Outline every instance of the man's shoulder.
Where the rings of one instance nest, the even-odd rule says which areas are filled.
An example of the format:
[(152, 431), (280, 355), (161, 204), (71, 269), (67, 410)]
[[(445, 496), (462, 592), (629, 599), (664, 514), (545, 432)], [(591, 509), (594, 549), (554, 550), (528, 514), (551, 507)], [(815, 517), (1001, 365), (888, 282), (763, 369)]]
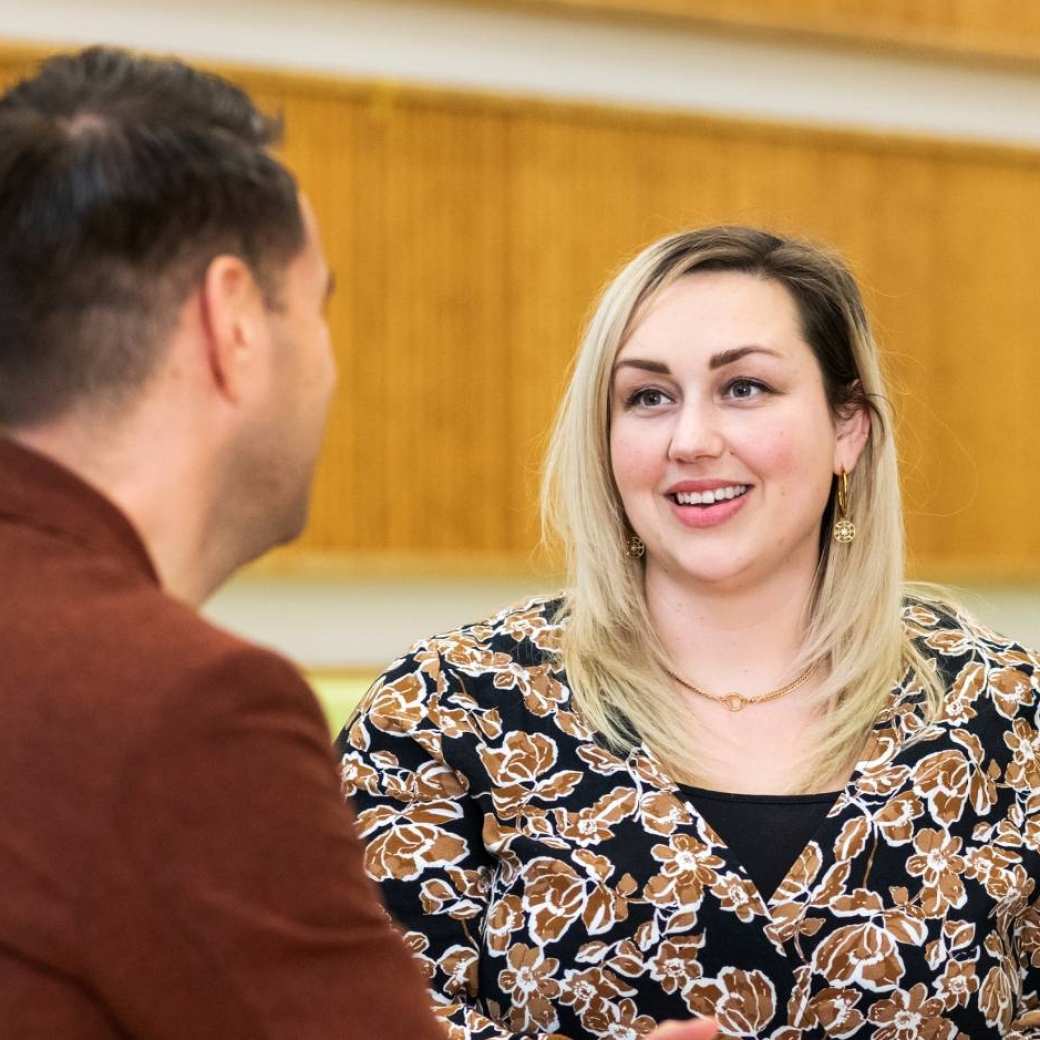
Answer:
[[(178, 797), (186, 815), (220, 806), (229, 771), (290, 748), (300, 770), (320, 770), (329, 741), (327, 726), (307, 684), (288, 661), (218, 628), (163, 592), (149, 576), (101, 556), (54, 547), (40, 562), (36, 578), (22, 562), (4, 571), (14, 577), (0, 600), (0, 658), (3, 662), (5, 749), (0, 758), (0, 780), (9, 824), (19, 833), (21, 858), (0, 853), (0, 879), (14, 895), (9, 913), (0, 915), (0, 932), (30, 935), (49, 894), (53, 909), (46, 915), (58, 932), (66, 927), (91, 875), (129, 840), (134, 820), (142, 826), (150, 813), (171, 812)], [(52, 864), (53, 870), (38, 877), (23, 864)], [(157, 794), (169, 787), (168, 805)], [(8, 541), (0, 561), (10, 560)]]
[(285, 659), (212, 624), (191, 607), (172, 598), (147, 577), (107, 558), (59, 550), (42, 559), (35, 581), (23, 566), (0, 609), (0, 651), (8, 669), (9, 707), (22, 715), (22, 725), (62, 724), (75, 745), (77, 732), (128, 741), (160, 724), (158, 720), (195, 712), (205, 714), (240, 701), (282, 699), (312, 714), (312, 695), (294, 666)]

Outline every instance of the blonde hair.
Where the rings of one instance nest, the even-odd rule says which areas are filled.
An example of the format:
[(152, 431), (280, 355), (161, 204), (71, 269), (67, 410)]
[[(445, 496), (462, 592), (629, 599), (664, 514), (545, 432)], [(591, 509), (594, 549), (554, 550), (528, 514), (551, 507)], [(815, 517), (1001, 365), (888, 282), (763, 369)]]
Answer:
[(857, 286), (841, 258), (812, 244), (745, 227), (713, 227), (671, 235), (642, 250), (606, 287), (586, 331), (555, 424), (546, 462), (542, 494), (543, 529), (565, 550), (568, 582), (560, 617), (565, 620), (560, 659), (579, 710), (616, 750), (624, 752), (641, 741), (680, 777), (698, 782), (689, 766), (706, 752), (692, 745), (691, 708), (676, 694), (667, 674), (668, 659), (653, 630), (644, 593), (642, 561), (627, 557), (625, 547), (630, 530), (612, 475), (609, 445), (609, 399), (613, 362), (637, 319), (665, 288), (684, 275), (706, 271), (740, 271), (783, 284), (796, 303), (805, 339), (818, 359), (830, 408), (836, 416), (858, 408), (867, 408), (871, 421), (866, 447), (849, 479), (850, 518), (858, 530), (854, 542), (835, 553), (828, 533), (836, 504), (834, 487), (824, 514), (820, 556), (800, 656), (793, 671), (815, 664), (822, 679), (816, 698), (824, 706), (812, 754), (797, 785), (807, 789), (833, 775), (835, 762), (850, 762), (861, 748), (891, 688), (909, 667), (926, 690), (930, 713), (940, 712), (944, 693), (938, 677), (908, 637), (900, 617), (904, 595), (904, 539), (896, 453), (878, 353)]

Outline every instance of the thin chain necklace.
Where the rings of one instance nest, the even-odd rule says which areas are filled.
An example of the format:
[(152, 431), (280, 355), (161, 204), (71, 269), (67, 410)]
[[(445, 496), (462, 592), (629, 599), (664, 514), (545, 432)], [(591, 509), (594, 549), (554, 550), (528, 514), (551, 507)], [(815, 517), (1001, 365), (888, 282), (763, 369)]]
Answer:
[(665, 669), (666, 673), (674, 680), (691, 692), (703, 698), (723, 705), (732, 712), (738, 712), (750, 705), (757, 705), (778, 699), (802, 686), (808, 679), (815, 669), (815, 663), (812, 663), (794, 679), (785, 685), (756, 697), (747, 697), (737, 692), (733, 692), (720, 696), (715, 696), (696, 687), (669, 670)]

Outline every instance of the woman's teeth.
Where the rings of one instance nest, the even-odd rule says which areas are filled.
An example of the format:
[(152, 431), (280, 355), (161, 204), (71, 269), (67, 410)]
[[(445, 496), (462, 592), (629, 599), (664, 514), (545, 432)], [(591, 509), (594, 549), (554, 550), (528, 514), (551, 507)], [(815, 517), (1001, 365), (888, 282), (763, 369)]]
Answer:
[(677, 493), (673, 496), (679, 505), (711, 505), (721, 501), (740, 497), (748, 491), (749, 485), (733, 485), (702, 492), (683, 492)]

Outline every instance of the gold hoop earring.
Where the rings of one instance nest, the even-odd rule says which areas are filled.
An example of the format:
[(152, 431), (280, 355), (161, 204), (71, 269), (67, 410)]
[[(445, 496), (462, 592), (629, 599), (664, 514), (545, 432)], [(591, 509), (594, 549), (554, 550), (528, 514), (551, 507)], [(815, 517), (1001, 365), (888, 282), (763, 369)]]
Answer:
[(644, 557), (646, 547), (644, 542), (636, 534), (632, 534), (627, 538), (625, 546), (625, 553), (628, 558), (637, 559)]
[(851, 543), (856, 537), (856, 528), (852, 521), (848, 519), (848, 473), (843, 469), (838, 479), (837, 490), (837, 507), (838, 517), (833, 526), (833, 539), (837, 542), (844, 544)]

